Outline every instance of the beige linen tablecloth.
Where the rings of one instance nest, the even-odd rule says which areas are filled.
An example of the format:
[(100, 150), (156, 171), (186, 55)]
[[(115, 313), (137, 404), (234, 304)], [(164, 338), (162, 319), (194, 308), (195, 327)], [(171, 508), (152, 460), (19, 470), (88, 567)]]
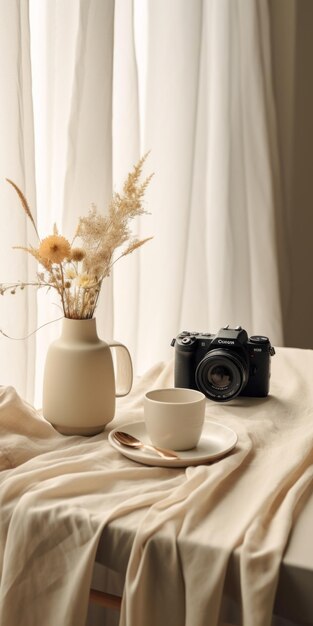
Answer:
[[(128, 566), (120, 622), (121, 626), (216, 626), (218, 622), (227, 564), (234, 548), (240, 546), (240, 578), (244, 626), (266, 626), (270, 624), (280, 562), (296, 512), (313, 476), (313, 350), (279, 349), (272, 361), (271, 396), (265, 399), (238, 398), (225, 405), (207, 401), (206, 416), (232, 428), (238, 433), (238, 444), (234, 451), (215, 463), (182, 469), (170, 469), (140, 465), (120, 455), (107, 443), (107, 431), (90, 439), (60, 436), (35, 410), (20, 399), (12, 388), (0, 387), (0, 534), (1, 563), (0, 626), (85, 626), (90, 583), (97, 546), (103, 527), (112, 520), (135, 510), (142, 512)], [(117, 414), (110, 427), (143, 419), (143, 394), (146, 389), (173, 385), (173, 363), (158, 364), (136, 383), (131, 395), (119, 402)]]

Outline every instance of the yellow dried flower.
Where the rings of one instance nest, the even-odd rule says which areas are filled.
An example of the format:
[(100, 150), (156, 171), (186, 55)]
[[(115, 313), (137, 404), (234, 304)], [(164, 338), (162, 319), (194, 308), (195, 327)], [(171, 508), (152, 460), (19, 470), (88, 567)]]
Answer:
[(67, 268), (65, 271), (65, 276), (66, 278), (71, 280), (75, 278), (76, 278), (77, 275), (74, 269), (70, 268)]
[(77, 277), (77, 282), (78, 286), (83, 287), (88, 287), (91, 283), (90, 277), (86, 274), (83, 274)]
[(70, 243), (68, 241), (65, 237), (57, 235), (52, 235), (45, 238), (41, 243), (38, 250), (38, 253), (41, 258), (52, 263), (61, 263), (65, 258), (70, 257), (71, 251)]
[(78, 262), (82, 261), (85, 257), (86, 253), (85, 252), (82, 248), (72, 248), (71, 253), (71, 260)]

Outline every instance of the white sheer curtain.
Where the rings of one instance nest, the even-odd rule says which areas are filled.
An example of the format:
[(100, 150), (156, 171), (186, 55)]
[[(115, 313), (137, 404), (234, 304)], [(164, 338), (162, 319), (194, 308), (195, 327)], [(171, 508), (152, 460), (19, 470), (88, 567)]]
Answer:
[[(147, 35), (145, 101), (145, 120), (142, 151), (151, 150), (149, 165), (155, 173), (148, 198), (149, 209), (153, 215), (143, 220), (142, 233), (153, 233), (155, 238), (142, 252), (130, 283), (128, 267), (117, 267), (115, 275), (115, 332), (131, 347), (139, 370), (145, 370), (153, 361), (170, 356), (169, 340), (183, 329), (217, 331), (224, 323), (241, 324), (250, 333), (268, 334), (274, 343), (282, 345), (282, 326), (276, 243), (276, 225), (279, 197), (276, 150), (276, 129), (271, 84), (268, 12), (267, 3), (254, 0), (160, 0), (146, 3)], [(128, 282), (124, 306), (118, 305), (123, 298), (121, 272)]]
[[(267, 3), (254, 0), (133, 0), (68, 0), (64, 2), (30, 0), (33, 89), (35, 124), (38, 210), (40, 233), (47, 235), (56, 219), (66, 235), (71, 236), (77, 217), (87, 212), (92, 202), (105, 212), (113, 185), (116, 189), (142, 153), (150, 151), (145, 172), (156, 172), (147, 194), (148, 215), (133, 225), (140, 236), (154, 235), (154, 239), (135, 254), (117, 263), (113, 278), (105, 284), (97, 315), (101, 337), (113, 336), (129, 345), (137, 373), (172, 355), (170, 341), (181, 329), (216, 331), (226, 323), (243, 325), (249, 333), (268, 334), (275, 345), (283, 342), (276, 241), (279, 192), (274, 108), (272, 97)], [(19, 133), (26, 132), (17, 104), (17, 116), (9, 116), (2, 101), (0, 108), (6, 138), (0, 149), (1, 171), (18, 181), (34, 206), (32, 181), (24, 179)], [(37, 332), (37, 403), (40, 403), (41, 375), (47, 344), (59, 331), (56, 323)], [(59, 310), (43, 295), (39, 302), (39, 324), (60, 316)], [(17, 348), (32, 365), (35, 361), (29, 343), (17, 346), (6, 342), (11, 356)], [(1, 236), (6, 243), (23, 243), (11, 224)], [(16, 303), (7, 296), (1, 326), (14, 332), (6, 323)], [(1, 264), (2, 280), (14, 271), (5, 254)], [(16, 155), (14, 172), (10, 171), (6, 150), (8, 143)], [(27, 141), (27, 168), (33, 168), (32, 141)], [(21, 68), (17, 59), (9, 78), (14, 83)], [(6, 381), (16, 382), (16, 373), (7, 369)], [(2, 17), (9, 3), (0, 3), (1, 25), (4, 30)], [(17, 15), (11, 25), (20, 38)], [(30, 100), (29, 81), (21, 86)], [(25, 324), (24, 310), (19, 311), (19, 325)], [(27, 45), (23, 57), (23, 71), (28, 52)], [(3, 92), (10, 104), (13, 95)], [(23, 11), (27, 14), (27, 2), (22, 2)], [(3, 75), (2, 85), (9, 79)]]

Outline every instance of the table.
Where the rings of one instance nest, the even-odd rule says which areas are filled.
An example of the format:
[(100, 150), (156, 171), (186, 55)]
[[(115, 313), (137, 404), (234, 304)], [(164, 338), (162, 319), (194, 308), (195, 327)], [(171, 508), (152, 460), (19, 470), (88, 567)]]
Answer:
[[(0, 592), (0, 625), (20, 626), (20, 607), (35, 607), (38, 615), (46, 617), (43, 626), (65, 623), (69, 626), (83, 626), (94, 561), (120, 573), (126, 580), (121, 616), (122, 626), (161, 625), (173, 622), (171, 611), (175, 610), (175, 626), (204, 626), (217, 624), (221, 606), (232, 610), (231, 621), (236, 621), (236, 611), (243, 606), (246, 626), (268, 626), (273, 608), (277, 614), (312, 625), (312, 544), (311, 538), (313, 466), (313, 350), (278, 349), (272, 364), (271, 394), (268, 398), (238, 398), (223, 405), (207, 401), (207, 418), (232, 427), (238, 433), (238, 444), (232, 452), (214, 463), (184, 470), (149, 467), (129, 461), (107, 443), (108, 430), (143, 418), (143, 393), (147, 389), (172, 385), (174, 363), (158, 364), (137, 382), (131, 395), (119, 402), (115, 419), (103, 433), (92, 438), (63, 437), (12, 390), (0, 388), (0, 467), (5, 471), (0, 474), (1, 548), (0, 560), (3, 564)], [(38, 626), (33, 614), (23, 610), (24, 626)]]

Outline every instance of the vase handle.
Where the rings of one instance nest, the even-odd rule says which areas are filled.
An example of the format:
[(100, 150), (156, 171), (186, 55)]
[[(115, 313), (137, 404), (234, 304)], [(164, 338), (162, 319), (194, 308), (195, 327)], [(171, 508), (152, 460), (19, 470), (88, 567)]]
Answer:
[(112, 341), (107, 343), (111, 350), (115, 374), (116, 397), (126, 396), (130, 391), (132, 387), (133, 377), (133, 370), (131, 357), (129, 351), (125, 345), (115, 341)]

